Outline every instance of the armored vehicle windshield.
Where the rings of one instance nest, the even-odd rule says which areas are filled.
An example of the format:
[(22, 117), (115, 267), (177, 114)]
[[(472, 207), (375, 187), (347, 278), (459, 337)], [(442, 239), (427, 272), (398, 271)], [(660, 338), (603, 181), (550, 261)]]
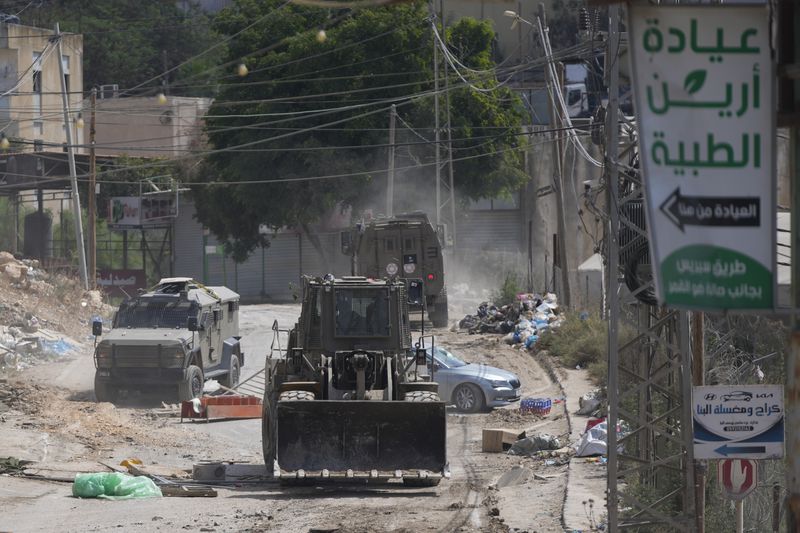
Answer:
[(183, 300), (177, 301), (165, 301), (161, 300), (145, 301), (137, 300), (122, 304), (116, 316), (113, 327), (118, 328), (187, 328), (187, 317), (192, 316), (196, 317), (198, 312), (198, 306), (196, 302)]

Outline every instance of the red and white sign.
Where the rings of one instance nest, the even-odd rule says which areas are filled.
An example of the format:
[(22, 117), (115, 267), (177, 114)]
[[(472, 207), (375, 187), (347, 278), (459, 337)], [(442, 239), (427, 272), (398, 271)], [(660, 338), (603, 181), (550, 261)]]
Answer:
[(718, 478), (721, 490), (726, 498), (734, 500), (740, 500), (744, 498), (756, 488), (758, 480), (757, 471), (757, 461), (746, 459), (727, 459), (718, 461)]

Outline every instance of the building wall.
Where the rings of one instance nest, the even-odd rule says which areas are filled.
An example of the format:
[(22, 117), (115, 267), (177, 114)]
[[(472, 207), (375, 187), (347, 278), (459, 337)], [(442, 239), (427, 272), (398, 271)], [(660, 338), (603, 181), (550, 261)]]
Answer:
[[(324, 251), (324, 258), (320, 255), (305, 235), (290, 229), (269, 236), (270, 245), (262, 250), (257, 248), (244, 263), (238, 264), (216, 252), (204, 254), (203, 226), (194, 218), (195, 209), (192, 201), (181, 198), (179, 214), (174, 223), (175, 240), (173, 253), (175, 275), (192, 277), (211, 285), (224, 285), (236, 291), (247, 301), (292, 301), (298, 294), (301, 275), (320, 276), (330, 273), (339, 276), (350, 274), (349, 258), (340, 253), (340, 236), (338, 231), (324, 231), (317, 233)], [(211, 234), (205, 237), (205, 246), (216, 247), (222, 244)], [(204, 260), (206, 267), (204, 275)]]
[[(9, 138), (21, 138), (27, 141), (40, 140), (46, 143), (66, 143), (66, 136), (64, 126), (60, 76), (57, 52), (53, 46), (48, 47), (48, 41), (54, 34), (53, 30), (13, 24), (0, 23), (0, 88), (4, 93), (15, 87), (21, 79), (17, 89), (8, 96), (0, 97), (0, 126)], [(71, 111), (71, 125), (74, 144), (84, 143), (84, 130), (76, 127), (77, 118), (83, 109), (82, 35), (64, 33), (62, 50), (69, 77), (69, 103)], [(34, 61), (34, 54), (46, 52), (41, 61), (41, 94), (39, 99), (34, 93)]]
[(202, 118), (211, 103), (212, 99), (168, 96), (166, 103), (160, 103), (156, 97), (102, 98), (97, 100), (96, 150), (99, 155), (127, 155), (141, 157), (164, 157), (179, 156), (202, 146)]

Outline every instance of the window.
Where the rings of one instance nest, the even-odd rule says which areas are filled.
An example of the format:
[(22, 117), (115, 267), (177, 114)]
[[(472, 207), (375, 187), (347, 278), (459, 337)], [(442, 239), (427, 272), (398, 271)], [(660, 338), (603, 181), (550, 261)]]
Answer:
[(127, 304), (123, 304), (115, 317), (114, 327), (129, 328), (174, 328), (181, 329), (187, 327), (187, 317), (196, 316), (198, 311), (197, 303), (184, 301), (173, 302), (133, 300)]
[(393, 237), (389, 237), (385, 239), (385, 250), (388, 251), (394, 251), (395, 249), (395, 240)]
[(412, 238), (405, 238), (404, 241), (404, 250), (413, 250), (414, 248), (414, 239)]
[(574, 90), (570, 90), (568, 94), (568, 105), (574, 105), (580, 102), (582, 98), (581, 97), (581, 91), (580, 89), (576, 89)]
[(336, 329), (335, 333), (337, 337), (386, 337), (390, 336), (389, 311), (389, 298), (388, 291), (384, 289), (337, 289), (335, 293), (336, 309)]
[(40, 116), (42, 113), (42, 98), (43, 86), (42, 73), (41, 52), (33, 52), (33, 56), (32, 60), (33, 66), (32, 71), (33, 85), (32, 89), (33, 95), (33, 101), (34, 113)]
[(69, 60), (69, 56), (62, 56), (62, 62), (64, 74), (64, 79), (67, 92), (71, 91), (70, 90), (70, 85), (69, 83), (70, 79)]

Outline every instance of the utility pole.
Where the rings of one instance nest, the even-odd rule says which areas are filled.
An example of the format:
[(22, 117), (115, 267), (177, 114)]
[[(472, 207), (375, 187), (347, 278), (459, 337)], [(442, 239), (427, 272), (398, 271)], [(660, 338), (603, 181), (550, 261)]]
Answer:
[[(618, 155), (619, 150), (618, 127), (618, 106), (619, 60), (612, 60), (609, 76), (609, 94), (605, 125), (606, 133), (606, 185), (608, 198), (609, 226), (607, 241), (607, 257), (609, 277), (609, 290), (608, 373), (607, 391), (609, 405), (607, 423), (607, 449), (608, 455), (607, 497), (608, 531), (618, 531), (618, 507), (619, 501), (616, 475), (618, 468), (617, 432), (619, 397), (619, 359), (617, 322), (619, 314), (619, 300), (618, 296), (619, 282), (618, 264), (619, 260), (619, 241), (620, 219), (617, 207), (619, 198)], [(618, 4), (611, 4), (609, 8), (609, 24), (608, 51), (615, 54), (619, 49), (619, 24), (620, 16)]]
[[(797, 310), (800, 306), (800, 168), (797, 163), (800, 156), (800, 128), (796, 122), (790, 129), (790, 177), (792, 202), (791, 207), (791, 275), (792, 313), (790, 348), (786, 365), (786, 445), (787, 466), (786, 479), (786, 488), (788, 493), (786, 526), (788, 532), (796, 532), (800, 530), (800, 374), (800, 315)], [(778, 2), (776, 20), (778, 24), (780, 63), (784, 65), (793, 66), (800, 60), (800, 44), (794, 30), (800, 26), (800, 11), (793, 2)], [(787, 108), (783, 112), (795, 113), (797, 106), (796, 101), (800, 95), (800, 85), (797, 80), (786, 81), (781, 87), (782, 102), (786, 102)]]
[(88, 260), (89, 285), (90, 289), (96, 289), (96, 272), (97, 268), (96, 261), (96, 157), (95, 145), (96, 125), (96, 104), (97, 90), (94, 86), (91, 91), (91, 105), (89, 151), (89, 178), (88, 201), (88, 216), (89, 220), (88, 229), (89, 246), (88, 247), (89, 256)]
[(396, 107), (393, 103), (390, 110), (389, 144), (389, 151), (388, 170), (387, 177), (388, 181), (387, 186), (387, 200), (386, 215), (389, 217), (393, 216), (394, 179), (395, 177), (395, 138), (396, 116)]
[(441, 223), (441, 170), (440, 161), (441, 157), (440, 150), (440, 135), (439, 102), (440, 97), (439, 90), (439, 54), (438, 45), (436, 37), (436, 18), (433, 0), (430, 0), (429, 6), (431, 17), (432, 40), (433, 48), (434, 78), (434, 98), (435, 160), (435, 208), (436, 222), (437, 228)]
[(55, 37), (57, 44), (57, 59), (59, 67), (63, 109), (66, 136), (68, 160), (71, 182), (77, 252), (79, 260), (79, 266), (81, 279), (84, 290), (89, 290), (82, 223), (82, 217), (77, 180), (77, 175), (71, 126), (69, 102), (63, 61), (62, 38), (58, 22), (55, 27)]
[[(704, 374), (705, 370), (704, 359), (705, 355), (704, 318), (704, 313), (700, 311), (692, 312), (691, 335), (692, 375), (692, 382), (694, 386), (699, 386), (704, 385)], [(704, 533), (705, 486), (706, 482), (706, 465), (703, 461), (695, 459), (694, 464), (696, 524), (696, 528), (697, 533)]]
[(550, 114), (551, 119), (554, 174), (553, 183), (556, 191), (558, 241), (558, 255), (562, 284), (560, 297), (567, 308), (571, 307), (571, 293), (570, 286), (568, 253), (566, 237), (566, 217), (564, 203), (563, 181), (564, 177), (563, 168), (563, 158), (564, 146), (559, 136), (562, 132), (562, 123), (557, 91), (561, 91), (562, 84), (560, 71), (564, 67), (559, 62), (557, 70), (553, 60), (549, 40), (549, 29), (546, 24), (544, 4), (540, 4), (538, 22), (538, 26), (543, 46), (548, 62), (546, 73), (547, 83), (550, 88), (549, 100)]
[[(448, 61), (444, 61), (444, 87), (445, 99), (446, 121), (446, 129), (448, 157), (448, 197), (446, 201), (450, 203), (450, 225), (448, 232), (452, 239), (454, 253), (456, 242), (456, 228), (455, 209), (454, 186), (454, 175), (451, 126), (451, 118), (448, 65)], [(444, 12), (444, 0), (440, 0), (440, 17), (442, 28), (442, 37), (446, 45), (445, 13)], [(447, 243), (442, 243), (443, 248)]]

